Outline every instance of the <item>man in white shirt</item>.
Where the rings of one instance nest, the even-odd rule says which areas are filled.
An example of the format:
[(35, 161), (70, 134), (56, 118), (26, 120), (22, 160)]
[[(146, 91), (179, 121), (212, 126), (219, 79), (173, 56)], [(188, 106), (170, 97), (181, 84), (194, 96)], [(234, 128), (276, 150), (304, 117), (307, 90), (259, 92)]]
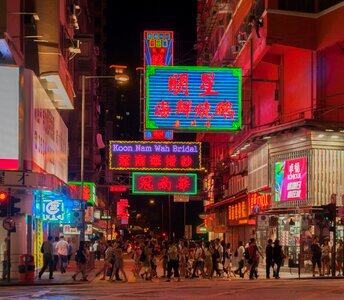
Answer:
[(66, 272), (66, 268), (68, 264), (68, 250), (69, 246), (67, 240), (66, 242), (63, 235), (62, 237), (61, 235), (60, 240), (56, 245), (56, 247), (60, 261), (60, 267), (61, 273), (65, 273)]

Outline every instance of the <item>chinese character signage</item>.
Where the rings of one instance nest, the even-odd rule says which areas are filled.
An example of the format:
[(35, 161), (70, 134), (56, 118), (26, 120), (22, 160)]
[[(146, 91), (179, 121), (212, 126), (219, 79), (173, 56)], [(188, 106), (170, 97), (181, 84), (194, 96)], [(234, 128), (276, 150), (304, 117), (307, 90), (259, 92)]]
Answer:
[(302, 157), (304, 158), (299, 158), (275, 163), (275, 201), (280, 202), (298, 200), (306, 200), (307, 184), (307, 161), (306, 157)]
[(128, 224), (128, 199), (120, 199), (119, 203), (118, 201), (117, 204), (117, 218), (120, 220), (121, 224)]
[(245, 219), (248, 217), (247, 208), (247, 204), (246, 200), (245, 200), (234, 204), (232, 204), (229, 206), (228, 207), (228, 219), (231, 221), (239, 220), (241, 219)]
[(253, 192), (255, 193), (250, 193), (248, 194), (249, 206), (249, 214), (256, 214), (269, 208), (271, 203), (271, 195), (264, 193), (260, 194), (259, 192)]
[(201, 143), (197, 142), (159, 142), (137, 141), (110, 141), (110, 152), (109, 156), (110, 168), (112, 170), (126, 170), (173, 171), (182, 170), (184, 171), (201, 170)]
[(144, 133), (144, 140), (173, 140), (173, 131), (171, 130), (161, 130), (155, 129), (157, 130), (145, 130)]
[(83, 191), (81, 191), (81, 182), (68, 182), (69, 187), (70, 197), (72, 199), (81, 199), (86, 201), (93, 205), (95, 204), (96, 200), (96, 193), (95, 184), (90, 182), (84, 182), (83, 185)]
[(193, 195), (197, 193), (197, 174), (183, 173), (164, 173), (146, 173), (132, 172), (132, 193), (137, 194), (194, 194)]
[(235, 68), (184, 67), (178, 66), (163, 67), (159, 66), (147, 66), (146, 71), (146, 102), (145, 125), (145, 129), (169, 129), (183, 131), (212, 131), (235, 130), (241, 129), (241, 69)]
[(144, 67), (149, 65), (162, 66), (168, 66), (173, 65), (173, 31), (154, 31), (148, 30), (144, 32)]
[(62, 199), (55, 199), (43, 198), (42, 203), (43, 211), (43, 220), (46, 221), (63, 221), (64, 219), (64, 204)]

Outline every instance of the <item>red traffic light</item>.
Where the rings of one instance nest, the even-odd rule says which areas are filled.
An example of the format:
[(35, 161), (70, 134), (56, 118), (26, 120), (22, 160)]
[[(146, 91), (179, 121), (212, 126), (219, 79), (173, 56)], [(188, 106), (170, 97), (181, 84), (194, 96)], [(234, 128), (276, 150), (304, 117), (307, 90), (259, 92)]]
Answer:
[(0, 191), (0, 201), (6, 201), (7, 200), (7, 196), (8, 196), (6, 192), (2, 191)]

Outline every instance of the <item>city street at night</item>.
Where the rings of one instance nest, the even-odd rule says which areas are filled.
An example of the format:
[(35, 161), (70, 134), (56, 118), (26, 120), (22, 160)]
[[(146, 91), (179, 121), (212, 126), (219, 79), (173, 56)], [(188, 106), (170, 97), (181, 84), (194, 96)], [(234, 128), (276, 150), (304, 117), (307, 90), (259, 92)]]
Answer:
[(318, 299), (324, 299), (329, 300), (336, 299), (340, 299), (344, 292), (343, 280), (297, 280), (293, 279), (285, 280), (268, 280), (260, 279), (253, 281), (234, 279), (230, 280), (222, 279), (207, 280), (195, 279), (190, 279), (179, 282), (167, 282), (160, 280), (149, 282), (144, 281), (123, 283), (110, 283), (106, 281), (98, 281), (89, 284), (60, 286), (11, 287), (2, 287), (0, 290), (0, 299), (22, 299), (71, 300), (82, 299), (86, 300), (127, 299), (243, 299), (262, 299), (266, 300), (301, 299), (307, 300)]

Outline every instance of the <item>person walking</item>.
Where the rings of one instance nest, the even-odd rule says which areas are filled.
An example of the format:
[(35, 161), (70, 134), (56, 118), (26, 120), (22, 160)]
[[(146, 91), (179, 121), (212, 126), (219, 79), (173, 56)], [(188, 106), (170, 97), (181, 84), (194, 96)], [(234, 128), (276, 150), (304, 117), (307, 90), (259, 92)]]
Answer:
[(272, 269), (274, 268), (273, 257), (273, 252), (272, 239), (268, 239), (268, 243), (265, 249), (266, 265), (266, 278), (269, 279), (270, 277), (270, 271), (271, 267)]
[(341, 276), (342, 274), (344, 277), (343, 264), (343, 250), (344, 252), (343, 245), (343, 241), (341, 238), (338, 242), (338, 248), (337, 246), (336, 256), (337, 268), (339, 272), (337, 276)]
[(85, 245), (84, 241), (80, 241), (79, 248), (75, 256), (75, 259), (77, 263), (77, 269), (76, 273), (72, 276), (73, 280), (75, 281), (78, 274), (81, 273), (82, 275), (82, 281), (88, 281), (86, 271), (87, 273), (87, 264), (89, 257), (89, 252), (87, 248)]
[(213, 271), (212, 255), (212, 251), (210, 242), (206, 242), (204, 250), (204, 266), (206, 277), (206, 278), (210, 278), (209, 279), (213, 277)]
[(173, 268), (174, 278), (178, 278), (178, 281), (180, 281), (179, 270), (178, 271), (179, 266), (179, 262), (178, 253), (177, 247), (171, 242), (167, 252), (168, 260), (168, 273), (167, 277), (168, 277), (167, 281), (169, 282), (171, 278), (172, 272), (172, 270)]
[(96, 240), (93, 245), (93, 250), (95, 254), (95, 259), (99, 260), (98, 261), (100, 260), (101, 252), (101, 248), (99, 243), (98, 240)]
[(56, 236), (53, 243), (53, 250), (54, 260), (53, 264), (54, 268), (54, 271), (57, 271), (58, 261), (59, 263), (59, 258), (57, 248), (57, 244), (59, 241), (59, 237)]
[(68, 263), (68, 254), (69, 246), (67, 242), (64, 238), (64, 236), (62, 236), (61, 235), (60, 240), (56, 245), (56, 247), (58, 254), (60, 262), (60, 270), (62, 274), (66, 272), (66, 270)]
[(259, 259), (259, 255), (263, 257), (256, 244), (256, 242), (255, 238), (251, 238), (249, 247), (248, 248), (249, 254), (249, 258), (248, 262), (250, 266), (250, 273), (249, 277), (251, 280), (255, 278), (252, 277), (255, 276), (257, 280), (258, 277), (257, 270)]
[(245, 264), (244, 260), (244, 256), (245, 250), (243, 241), (239, 241), (238, 247), (237, 248), (234, 254), (235, 257), (237, 257), (238, 265), (237, 271), (236, 269), (234, 272), (235, 274), (239, 274), (239, 275), (242, 279), (244, 276), (242, 270), (243, 269)]
[(321, 248), (319, 244), (319, 240), (318, 237), (314, 237), (313, 240), (313, 242), (311, 246), (312, 260), (312, 267), (313, 277), (315, 277), (315, 268), (317, 264), (319, 271), (319, 276), (322, 276), (321, 269), (321, 259), (322, 253)]
[(275, 279), (279, 279), (279, 273), (283, 258), (284, 258), (284, 254), (282, 248), (278, 239), (276, 241), (275, 239), (273, 250), (273, 267), (275, 271), (274, 274)]
[(47, 267), (49, 267), (49, 279), (54, 279), (53, 276), (54, 267), (53, 264), (54, 261), (53, 256), (53, 238), (52, 236), (48, 236), (48, 240), (44, 241), (41, 247), (41, 252), (43, 255), (43, 266), (40, 271), (38, 275), (38, 277), (40, 280)]
[(112, 242), (110, 241), (108, 241), (106, 250), (105, 251), (104, 259), (103, 272), (103, 277), (99, 280), (105, 280), (107, 273), (108, 270), (110, 266), (111, 262), (111, 254), (113, 250), (112, 246)]
[(70, 238), (69, 240), (68, 238), (68, 255), (67, 257), (68, 261), (68, 265), (69, 265), (71, 257), (73, 253), (73, 248), (71, 242)]
[(229, 243), (226, 244), (226, 249), (224, 253), (225, 253), (224, 256), (225, 256), (224, 267), (223, 269), (224, 271), (227, 275), (227, 277), (232, 277), (232, 273), (233, 274), (235, 278), (235, 274), (232, 270), (232, 257), (231, 244)]
[(117, 247), (113, 250), (115, 253), (116, 258), (115, 261), (113, 271), (111, 276), (110, 281), (113, 281), (113, 278), (115, 274), (119, 274), (119, 272), (120, 270), (124, 278), (124, 281), (122, 282), (127, 282), (128, 280), (126, 274), (124, 270), (124, 265), (123, 254), (121, 245), (117, 245)]
[(199, 269), (201, 273), (202, 276), (204, 276), (204, 264), (203, 266), (204, 260), (203, 261), (204, 255), (204, 251), (199, 243), (197, 243), (196, 246), (196, 248), (194, 252), (194, 267), (193, 272), (191, 277), (193, 278), (197, 277), (196, 274), (197, 270)]
[[(325, 274), (329, 276), (330, 274), (330, 259), (331, 247), (329, 246), (329, 242), (326, 238), (324, 241), (324, 243), (321, 247), (321, 262), (323, 271), (322, 272), (323, 276)], [(325, 272), (326, 269), (326, 274)]]

